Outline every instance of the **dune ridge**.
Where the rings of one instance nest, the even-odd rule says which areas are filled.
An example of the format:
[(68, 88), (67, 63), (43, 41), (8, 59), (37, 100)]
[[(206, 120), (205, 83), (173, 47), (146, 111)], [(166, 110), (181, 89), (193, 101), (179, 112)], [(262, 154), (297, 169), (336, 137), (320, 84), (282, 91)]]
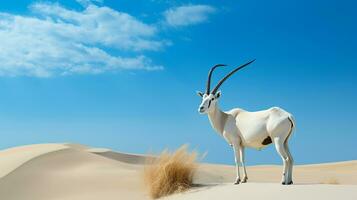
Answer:
[[(78, 144), (37, 144), (11, 148), (0, 151), (0, 199), (9, 200), (26, 200), (30, 199), (43, 200), (91, 200), (104, 199), (108, 200), (115, 199), (150, 199), (145, 190), (142, 171), (147, 155), (130, 154), (112, 151), (108, 149), (94, 148)], [(349, 161), (345, 162), (295, 166), (295, 186), (285, 187), (280, 185), (281, 166), (248, 166), (249, 184), (234, 186), (230, 183), (235, 179), (234, 166), (209, 164), (201, 164), (193, 180), (199, 186), (185, 193), (167, 197), (166, 199), (217, 199), (218, 197), (226, 199), (235, 199), (239, 197), (253, 199), (261, 198), (256, 191), (264, 191), (266, 199), (280, 199), (285, 195), (293, 196), (293, 199), (303, 198), (312, 199), (336, 199), (341, 196), (345, 199), (357, 199), (357, 161)], [(329, 181), (339, 185), (323, 184), (319, 183), (329, 183)]]
[(63, 149), (69, 148), (68, 146), (61, 144), (41, 144), (39, 145), (31, 145), (19, 147), (11, 148), (1, 151), (0, 152), (0, 165), (1, 163), (0, 178), (1, 178), (12, 172), (14, 170), (22, 165), (27, 162), (37, 157), (45, 154), (51, 152)]

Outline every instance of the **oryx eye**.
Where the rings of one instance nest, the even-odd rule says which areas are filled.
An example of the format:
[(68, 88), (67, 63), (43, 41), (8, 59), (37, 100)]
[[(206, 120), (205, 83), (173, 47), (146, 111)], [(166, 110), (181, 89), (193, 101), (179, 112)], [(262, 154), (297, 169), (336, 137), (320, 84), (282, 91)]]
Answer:
[(214, 99), (215, 98), (212, 98), (212, 102)]

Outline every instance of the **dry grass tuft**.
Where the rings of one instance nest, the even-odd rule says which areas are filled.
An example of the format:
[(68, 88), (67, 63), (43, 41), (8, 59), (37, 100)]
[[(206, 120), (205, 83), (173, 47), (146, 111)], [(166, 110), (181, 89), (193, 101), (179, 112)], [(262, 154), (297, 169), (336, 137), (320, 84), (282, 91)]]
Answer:
[(193, 184), (193, 177), (197, 167), (196, 159), (198, 154), (194, 152), (188, 152), (187, 145), (183, 145), (175, 152), (171, 153), (166, 150), (162, 152), (160, 156), (156, 159), (152, 159), (148, 160), (144, 170), (144, 175), (146, 186), (148, 187), (150, 196), (155, 199), (175, 193), (184, 191), (190, 188)]
[(340, 184), (338, 180), (335, 178), (331, 177), (327, 179), (325, 179), (325, 180), (320, 183), (322, 184), (336, 184), (334, 185)]

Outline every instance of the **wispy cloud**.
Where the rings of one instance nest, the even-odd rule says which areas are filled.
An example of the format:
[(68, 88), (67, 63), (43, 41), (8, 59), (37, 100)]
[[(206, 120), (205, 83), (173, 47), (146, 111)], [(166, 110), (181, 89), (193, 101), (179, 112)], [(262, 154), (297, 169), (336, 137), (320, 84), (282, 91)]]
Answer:
[[(37, 14), (36, 17), (23, 16), (6, 13), (0, 13), (0, 75), (13, 76), (23, 75), (45, 77), (60, 74), (87, 73), (102, 73), (108, 71), (114, 71), (128, 69), (159, 70), (164, 67), (151, 64), (151, 60), (140, 53), (144, 51), (151, 51), (160, 49), (166, 45), (165, 41), (157, 39), (157, 28), (152, 25), (143, 23), (131, 15), (114, 10), (107, 7), (101, 7), (91, 4), (82, 11), (76, 11), (67, 9), (57, 4), (36, 3), (30, 7), (33, 12)], [(134, 52), (132, 57), (126, 57), (112, 54), (106, 49), (115, 49), (126, 53)]]
[[(79, 74), (95, 74), (125, 70), (162, 70), (163, 66), (153, 64), (150, 58), (145, 56), (146, 51), (158, 51), (171, 44), (171, 42), (160, 38), (160, 26), (146, 23), (127, 13), (121, 12), (98, 4), (102, 4), (102, 0), (76, 0), (83, 6), (82, 10), (74, 10), (66, 8), (57, 3), (36, 3), (30, 6), (31, 15), (17, 15), (9, 13), (0, 12), (0, 76), (24, 76), (47, 77), (58, 75)], [(165, 12), (165, 19), (170, 26), (182, 26), (200, 23), (207, 20), (207, 16), (215, 10), (212, 6), (201, 5), (171, 8)]]
[(103, 0), (76, 0), (78, 3), (85, 7), (89, 6), (90, 4), (97, 3), (103, 3)]
[(178, 26), (185, 26), (197, 24), (202, 23), (208, 20), (208, 16), (216, 11), (217, 10), (213, 7), (208, 5), (189, 5), (185, 6), (182, 6), (169, 9), (164, 12), (165, 20), (168, 25), (171, 26), (177, 27)]

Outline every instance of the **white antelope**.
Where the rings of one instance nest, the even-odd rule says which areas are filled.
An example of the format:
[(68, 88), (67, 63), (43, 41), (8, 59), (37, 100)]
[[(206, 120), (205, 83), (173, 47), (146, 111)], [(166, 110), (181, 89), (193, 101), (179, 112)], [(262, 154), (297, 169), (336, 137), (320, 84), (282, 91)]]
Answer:
[[(245, 183), (248, 179), (245, 167), (244, 150), (245, 147), (260, 149), (274, 142), (274, 144), (283, 161), (283, 167), (282, 184), (289, 185), (293, 183), (292, 178), (293, 159), (288, 147), (288, 140), (295, 126), (293, 116), (281, 108), (275, 107), (265, 110), (253, 112), (248, 112), (238, 107), (226, 112), (221, 111), (218, 106), (218, 100), (221, 96), (221, 92), (218, 90), (222, 83), (234, 73), (255, 61), (253, 60), (233, 70), (222, 79), (219, 82), (214, 89), (210, 92), (210, 84), (213, 71), (218, 67), (227, 65), (220, 64), (216, 65), (210, 69), (207, 82), (206, 92), (204, 93), (198, 91), (197, 94), (202, 98), (202, 102), (199, 107), (198, 111), (202, 114), (207, 114), (210, 122), (214, 130), (220, 134), (233, 148), (235, 156), (236, 170), (236, 177), (235, 184)], [(243, 168), (243, 179), (240, 179), (240, 172), (239, 168), (240, 164)]]

